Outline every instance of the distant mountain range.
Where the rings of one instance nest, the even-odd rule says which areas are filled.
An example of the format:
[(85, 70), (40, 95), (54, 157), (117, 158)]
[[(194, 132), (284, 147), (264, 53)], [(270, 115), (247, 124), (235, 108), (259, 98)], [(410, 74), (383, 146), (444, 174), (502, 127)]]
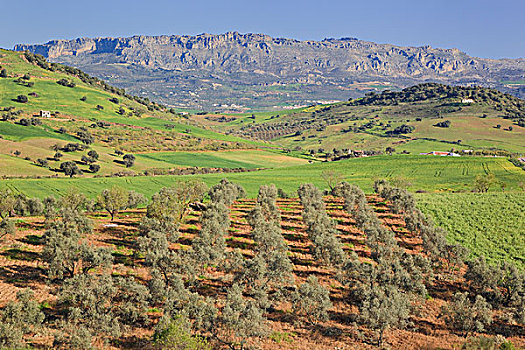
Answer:
[(525, 98), (525, 59), (486, 59), (472, 57), (456, 49), (443, 49), (428, 47), (406, 47), (362, 41), (354, 38), (328, 39), (321, 41), (301, 41), (292, 39), (276, 38), (261, 34), (244, 34), (229, 32), (221, 35), (202, 34), (195, 36), (135, 36), (128, 38), (81, 38), (73, 40), (54, 40), (44, 44), (15, 46), (13, 50), (27, 50), (42, 55), (51, 61), (72, 65), (136, 94), (173, 106), (196, 109), (221, 110), (269, 109), (289, 105), (305, 105), (321, 101), (344, 100), (361, 96), (368, 91), (388, 89), (397, 90), (417, 83), (434, 81), (449, 84), (473, 85), (495, 88)]

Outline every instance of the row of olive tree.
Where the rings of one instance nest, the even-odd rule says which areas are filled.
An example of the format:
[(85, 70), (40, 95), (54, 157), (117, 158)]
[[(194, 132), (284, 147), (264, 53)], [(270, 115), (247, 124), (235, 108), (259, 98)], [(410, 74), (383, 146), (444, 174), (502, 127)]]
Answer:
[[(467, 262), (467, 270), (465, 277), (470, 285), (470, 293), (456, 293), (452, 301), (443, 306), (441, 315), (450, 327), (466, 336), (472, 332), (480, 332), (493, 322), (492, 307), (505, 305), (513, 308), (515, 318), (517, 322), (523, 322), (524, 312), (522, 311), (525, 304), (524, 289), (525, 275), (516, 268), (506, 263), (498, 267), (488, 267), (483, 258)], [(379, 180), (374, 183), (374, 189), (378, 194), (389, 202), (390, 206), (394, 212), (403, 214), (408, 229), (422, 237), (424, 251), (430, 256), (434, 267), (442, 271), (444, 267), (458, 269), (464, 265), (469, 251), (461, 245), (448, 243), (446, 239), (446, 232), (432, 223), (416, 206), (416, 201), (408, 191), (394, 187), (384, 180)]]
[(322, 194), (320, 190), (312, 184), (304, 184), (299, 187), (298, 192), (303, 209), (302, 216), (306, 227), (306, 231), (313, 244), (311, 248), (313, 257), (328, 265), (336, 266), (340, 266), (344, 263), (346, 256), (342, 248), (342, 244), (337, 237), (337, 231), (335, 227), (335, 222), (328, 216)]
[(385, 331), (390, 328), (405, 327), (413, 310), (413, 301), (426, 295), (425, 279), (429, 277), (430, 273), (428, 263), (422, 256), (409, 254), (399, 247), (393, 231), (384, 226), (370, 206), (364, 193), (359, 187), (342, 181), (333, 188), (332, 193), (343, 198), (344, 202), (343, 208), (354, 218), (357, 227), (365, 233), (367, 245), (370, 249), (371, 262), (361, 261), (354, 252), (341, 268), (339, 276), (342, 283), (349, 287), (349, 299), (356, 303), (360, 311), (360, 320), (370, 328), (377, 330), (378, 334), (378, 346), (382, 345)]

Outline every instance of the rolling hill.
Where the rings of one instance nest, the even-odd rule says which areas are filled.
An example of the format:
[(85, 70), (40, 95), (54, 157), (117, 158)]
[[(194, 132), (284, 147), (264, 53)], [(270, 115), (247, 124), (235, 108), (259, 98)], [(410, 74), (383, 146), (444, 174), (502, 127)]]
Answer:
[(525, 153), (525, 101), (497, 90), (487, 88), (450, 86), (433, 83), (428, 83), (410, 87), (398, 92), (384, 91), (380, 93), (370, 93), (360, 98), (326, 106), (314, 106), (298, 110), (292, 113), (267, 113), (258, 117), (247, 115), (230, 119), (213, 117), (202, 119), (203, 122), (242, 137), (270, 141), (291, 149), (323, 153), (335, 149), (355, 149), (380, 152), (390, 147), (399, 152), (421, 153), (422, 152), (460, 150), (501, 150), (514, 153)]
[[(125, 174), (131, 175), (148, 171), (158, 171), (197, 166), (191, 162), (166, 160), (156, 157), (138, 156), (139, 153), (182, 151), (216, 151), (215, 155), (224, 160), (205, 167), (223, 168), (263, 168), (275, 166), (300, 164), (307, 161), (272, 152), (255, 150), (261, 146), (270, 148), (266, 142), (255, 142), (205, 129), (183, 115), (154, 102), (126, 94), (124, 90), (113, 87), (76, 69), (57, 64), (49, 64), (41, 56), (4, 50), (0, 52), (0, 108), (0, 157), (2, 161), (0, 176), (58, 176), (61, 163), (74, 162), (88, 176), (98, 175)], [(244, 158), (250, 158), (249, 164), (238, 160), (226, 161), (232, 157), (241, 159), (244, 151), (237, 156), (223, 150), (251, 150)], [(134, 165), (127, 169), (122, 158), (125, 153), (136, 155)], [(85, 158), (89, 150), (97, 152), (96, 159)], [(50, 112), (49, 117), (40, 117), (41, 110)], [(89, 169), (92, 164), (100, 166), (99, 170)]]

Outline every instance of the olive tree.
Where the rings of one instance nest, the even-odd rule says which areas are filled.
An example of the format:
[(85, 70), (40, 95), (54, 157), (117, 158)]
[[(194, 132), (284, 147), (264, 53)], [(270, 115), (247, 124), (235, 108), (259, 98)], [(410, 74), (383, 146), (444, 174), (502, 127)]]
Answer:
[(14, 235), (16, 232), (16, 227), (14, 223), (11, 219), (7, 218), (5, 218), (0, 221), (0, 239), (8, 235)]
[(320, 321), (324, 321), (328, 319), (328, 310), (333, 306), (330, 300), (329, 291), (319, 283), (315, 276), (309, 276), (305, 283), (303, 283), (293, 295), (292, 304), (292, 309), (295, 314), (306, 316), (309, 322), (314, 323)]
[(47, 202), (49, 215), (49, 226), (44, 235), (45, 244), (42, 253), (43, 260), (48, 263), (48, 278), (61, 280), (67, 277), (72, 277), (76, 274), (82, 273), (86, 274), (94, 268), (99, 266), (108, 267), (112, 264), (113, 259), (109, 250), (101, 247), (97, 248), (87, 242), (84, 238), (86, 234), (92, 233), (92, 224), (82, 211), (82, 206), (85, 202), (85, 197), (80, 196), (70, 193), (61, 199), (62, 205), (57, 208), (52, 206), (57, 204), (51, 200)]
[(451, 329), (462, 333), (465, 337), (472, 332), (482, 332), (486, 327), (492, 323), (492, 312), (490, 306), (481, 295), (476, 295), (474, 302), (470, 301), (468, 293), (461, 293), (459, 292), (454, 295), (453, 301), (447, 304), (442, 307), (442, 316), (445, 322)]
[(267, 334), (266, 318), (263, 315), (263, 310), (258, 306), (256, 302), (243, 298), (242, 292), (243, 288), (235, 283), (229, 290), (226, 298), (224, 307), (218, 321), (226, 340), (232, 348), (236, 348), (237, 344), (239, 349), (244, 349), (247, 341), (250, 338), (263, 336)]
[(108, 212), (111, 216), (111, 220), (113, 221), (116, 214), (120, 211), (125, 209), (137, 207), (137, 206), (146, 201), (144, 196), (134, 191), (129, 191), (121, 187), (117, 186), (113, 186), (112, 188), (103, 190), (99, 196), (97, 202), (97, 204)]
[(44, 320), (44, 315), (40, 309), (39, 303), (35, 300), (33, 292), (28, 289), (17, 292), (17, 302), (9, 301), (0, 314), (0, 348), (22, 348), (24, 345), (23, 335), (28, 333), (38, 331)]
[(70, 177), (72, 177), (76, 175), (80, 175), (83, 173), (81, 169), (77, 166), (75, 162), (71, 161), (67, 161), (60, 164), (60, 170), (66, 175)]
[(3, 198), (0, 202), (0, 218), (5, 218), (11, 215), (14, 211), (17, 201), (17, 197), (16, 195), (11, 189), (7, 188), (4, 188), (0, 189), (0, 198)]
[(164, 220), (168, 218), (178, 225), (182, 222), (189, 209), (190, 204), (199, 201), (201, 201), (206, 191), (206, 186), (201, 180), (191, 180), (187, 181), (180, 181), (171, 187), (167, 187), (163, 188), (153, 196), (151, 202), (147, 208), (147, 217), (154, 218), (160, 220)]
[(219, 183), (215, 185), (210, 189), (208, 193), (210, 198), (212, 202), (222, 203), (228, 207), (232, 205), (234, 201), (245, 196), (245, 190), (240, 185), (233, 183), (226, 179), (222, 179)]
[(410, 312), (411, 306), (409, 300), (406, 295), (402, 293), (396, 288), (392, 286), (381, 287), (377, 286), (368, 290), (363, 303), (360, 308), (360, 319), (365, 324), (378, 332), (378, 346), (382, 346), (384, 339), (384, 332), (391, 328), (401, 328), (406, 325)]
[(193, 257), (196, 263), (202, 270), (206, 265), (217, 264), (223, 260), (226, 249), (225, 236), (230, 225), (229, 210), (224, 204), (212, 202), (202, 214), (200, 219), (201, 229), (197, 234), (195, 238), (192, 242), (192, 251)]

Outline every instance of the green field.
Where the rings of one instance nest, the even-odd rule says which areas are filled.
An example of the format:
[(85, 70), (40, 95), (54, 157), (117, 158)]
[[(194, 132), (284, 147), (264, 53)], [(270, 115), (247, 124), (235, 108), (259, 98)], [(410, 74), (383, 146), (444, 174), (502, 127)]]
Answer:
[(306, 161), (301, 159), (278, 154), (273, 152), (256, 150), (237, 150), (235, 151), (199, 152), (160, 152), (141, 154), (137, 155), (138, 160), (154, 160), (166, 163), (166, 165), (181, 167), (205, 167), (228, 168), (245, 168), (249, 169), (262, 168), (270, 168), (295, 165), (306, 163)]
[(422, 211), (434, 218), (435, 223), (448, 231), (448, 238), (452, 241), (459, 242), (471, 251), (472, 256), (484, 256), (489, 262), (506, 261), (511, 261), (522, 267), (525, 267), (525, 192), (516, 192), (514, 193), (491, 193), (481, 194), (473, 193), (417, 194), (418, 205)]
[[(473, 188), (473, 182), (476, 176), (492, 172), (498, 181), (506, 182), (508, 191), (518, 190), (520, 182), (525, 183), (525, 173), (503, 158), (462, 157), (458, 158), (425, 156), (377, 156), (366, 158), (359, 158), (336, 162), (317, 163), (245, 173), (194, 175), (211, 185), (216, 183), (222, 178), (227, 178), (243, 185), (251, 197), (255, 196), (260, 185), (272, 183), (288, 192), (294, 192), (300, 184), (311, 182), (323, 188), (327, 187), (325, 182), (321, 177), (321, 173), (326, 170), (334, 170), (342, 174), (344, 179), (359, 186), (368, 192), (372, 192), (372, 182), (377, 178), (398, 179), (407, 179), (410, 183), (409, 190), (414, 192), (420, 190), (432, 192), (469, 191)], [(113, 185), (118, 185), (141, 192), (149, 197), (163, 186), (169, 186), (179, 179), (184, 179), (188, 176), (157, 176), (153, 177), (138, 176), (119, 178), (87, 178), (27, 179), (19, 179), (1, 180), (1, 186), (8, 186), (29, 196), (45, 197), (50, 194), (60, 195), (73, 186), (90, 197), (94, 197), (104, 189)], [(499, 187), (494, 187), (494, 191), (500, 191)]]

